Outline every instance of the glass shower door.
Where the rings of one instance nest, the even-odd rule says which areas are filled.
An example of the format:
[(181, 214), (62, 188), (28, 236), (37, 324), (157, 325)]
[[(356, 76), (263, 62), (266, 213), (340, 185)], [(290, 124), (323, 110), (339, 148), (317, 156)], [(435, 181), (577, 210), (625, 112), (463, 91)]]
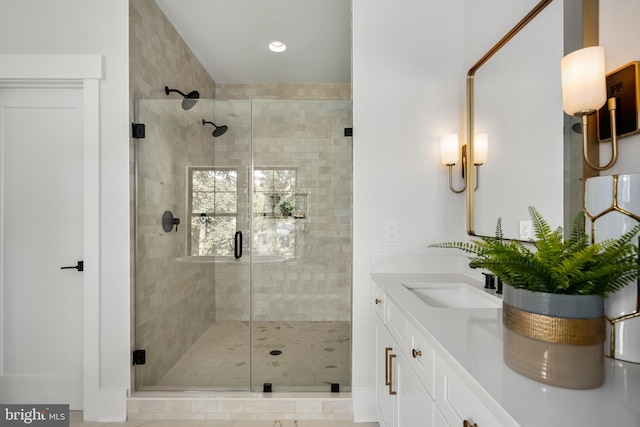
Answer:
[[(137, 349), (145, 352), (145, 363), (136, 367), (137, 389), (203, 389), (248, 390), (250, 383), (250, 275), (248, 191), (250, 107), (248, 101), (227, 102), (200, 100), (186, 111), (179, 100), (135, 100), (135, 122), (145, 124), (145, 138), (135, 140), (136, 182), (135, 336)], [(229, 128), (222, 135), (220, 129), (224, 124)]]
[(252, 186), (253, 190), (252, 345), (252, 390), (257, 391), (349, 391), (351, 357), (352, 145), (350, 137), (345, 137), (345, 129), (352, 126), (351, 101), (294, 101), (252, 100), (253, 160)]
[(135, 275), (135, 340), (137, 349), (145, 352), (146, 362), (136, 367), (136, 383), (139, 390), (192, 390), (313, 391), (350, 391), (351, 317), (352, 144), (343, 129), (351, 126), (351, 101), (201, 100), (185, 111), (180, 100), (136, 100), (134, 121), (145, 124), (145, 138), (135, 139), (136, 178)]

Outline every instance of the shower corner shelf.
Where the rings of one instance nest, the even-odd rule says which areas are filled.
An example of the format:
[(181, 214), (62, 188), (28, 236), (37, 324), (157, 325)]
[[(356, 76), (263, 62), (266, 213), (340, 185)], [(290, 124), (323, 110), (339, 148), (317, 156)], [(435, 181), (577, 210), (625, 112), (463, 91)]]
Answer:
[(292, 214), (286, 215), (288, 214), (272, 213), (263, 213), (257, 215), (265, 218), (280, 219), (284, 219), (305, 220), (309, 218), (305, 215), (307, 214), (298, 214), (296, 215)]
[(307, 210), (308, 204), (308, 193), (288, 192), (273, 192), (272, 195), (277, 195), (279, 200), (282, 198), (288, 198), (293, 206), (291, 213), (282, 213), (279, 206), (275, 205), (275, 210), (271, 212), (264, 212), (258, 215), (266, 218), (281, 219), (287, 219), (304, 220), (308, 218)]

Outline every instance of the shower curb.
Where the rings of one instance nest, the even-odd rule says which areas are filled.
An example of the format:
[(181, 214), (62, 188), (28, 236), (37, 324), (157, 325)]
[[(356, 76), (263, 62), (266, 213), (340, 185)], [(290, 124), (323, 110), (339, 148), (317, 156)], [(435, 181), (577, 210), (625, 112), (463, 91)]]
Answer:
[(273, 395), (256, 394), (239, 396), (233, 394), (215, 395), (215, 396), (185, 392), (186, 396), (176, 395), (171, 396), (164, 392), (138, 392), (129, 397), (127, 403), (127, 415), (130, 420), (272, 420), (309, 420), (344, 421), (353, 419), (353, 406), (351, 393), (311, 393), (299, 394), (277, 393)]

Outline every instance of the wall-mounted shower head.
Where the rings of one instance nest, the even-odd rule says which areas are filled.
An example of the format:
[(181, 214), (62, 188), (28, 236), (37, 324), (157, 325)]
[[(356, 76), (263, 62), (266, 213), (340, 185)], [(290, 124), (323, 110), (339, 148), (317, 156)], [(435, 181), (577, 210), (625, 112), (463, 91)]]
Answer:
[(218, 137), (224, 134), (228, 129), (229, 128), (225, 125), (219, 126), (216, 125), (212, 122), (203, 120), (202, 118), (202, 125), (210, 124), (214, 126), (214, 130), (212, 134), (214, 137)]
[(192, 108), (196, 103), (200, 96), (198, 91), (192, 91), (187, 94), (184, 93), (179, 90), (175, 89), (171, 89), (165, 85), (165, 92), (167, 96), (172, 92), (176, 92), (183, 96), (182, 107), (184, 110), (188, 110)]

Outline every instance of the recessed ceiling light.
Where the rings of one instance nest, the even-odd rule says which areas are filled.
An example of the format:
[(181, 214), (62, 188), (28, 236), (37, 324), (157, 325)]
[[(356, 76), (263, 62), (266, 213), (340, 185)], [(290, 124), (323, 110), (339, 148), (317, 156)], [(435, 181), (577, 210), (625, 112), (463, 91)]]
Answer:
[(278, 41), (272, 41), (269, 45), (269, 49), (273, 52), (280, 53), (284, 52), (287, 48), (287, 46), (285, 43)]

